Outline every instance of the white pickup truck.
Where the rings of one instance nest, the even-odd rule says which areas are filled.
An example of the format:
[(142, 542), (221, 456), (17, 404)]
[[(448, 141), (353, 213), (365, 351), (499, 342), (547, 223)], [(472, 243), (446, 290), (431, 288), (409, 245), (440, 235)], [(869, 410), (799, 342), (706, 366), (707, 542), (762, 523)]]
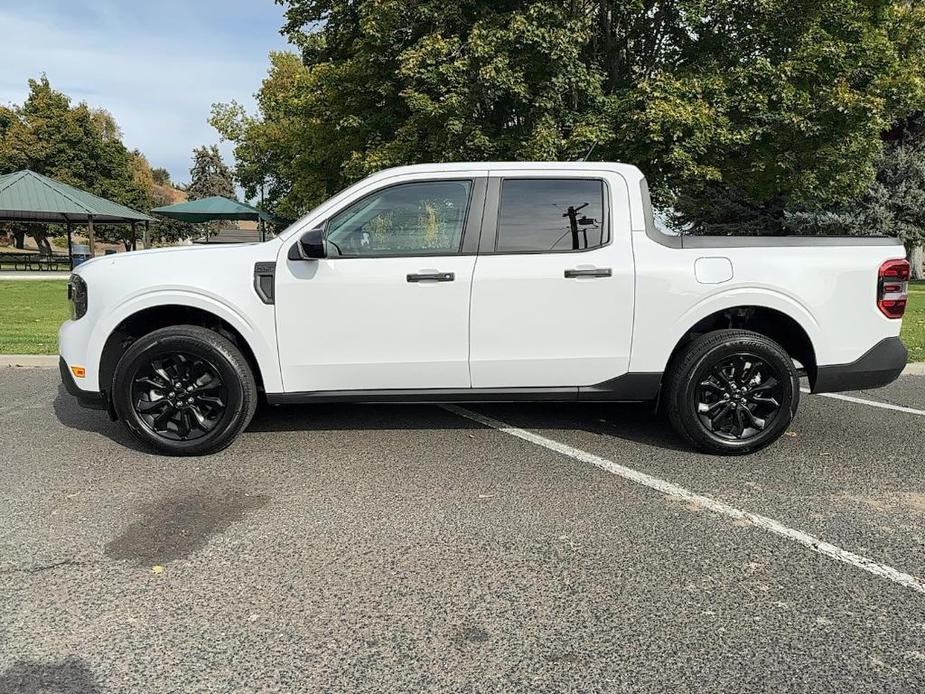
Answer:
[(411, 166), (379, 172), (333, 197), (272, 240), (260, 244), (169, 248), (99, 257), (76, 268), (69, 285), (74, 316), (60, 328), (60, 367), (66, 389), (84, 404), (108, 410), (141, 441), (167, 454), (202, 454), (223, 449), (248, 425), (260, 397), (272, 404), (342, 401), (363, 402), (657, 401), (679, 434), (697, 449), (715, 453), (746, 453), (772, 443), (787, 429), (798, 407), (802, 374), (815, 392), (881, 387), (898, 378), (908, 355), (899, 337), (909, 271), (903, 247), (891, 238), (683, 237), (662, 234), (655, 226), (645, 178), (634, 166), (605, 163), (482, 163)]

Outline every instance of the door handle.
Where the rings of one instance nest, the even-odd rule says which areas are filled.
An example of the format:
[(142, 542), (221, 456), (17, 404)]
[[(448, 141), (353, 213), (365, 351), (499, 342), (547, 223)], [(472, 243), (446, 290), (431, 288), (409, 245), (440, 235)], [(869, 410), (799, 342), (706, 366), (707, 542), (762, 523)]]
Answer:
[(409, 274), (406, 276), (407, 282), (413, 283), (422, 282), (451, 282), (455, 280), (455, 273), (449, 272), (426, 272), (422, 273)]
[(607, 278), (612, 276), (612, 268), (594, 268), (592, 269), (575, 269), (565, 270), (564, 274), (565, 278)]

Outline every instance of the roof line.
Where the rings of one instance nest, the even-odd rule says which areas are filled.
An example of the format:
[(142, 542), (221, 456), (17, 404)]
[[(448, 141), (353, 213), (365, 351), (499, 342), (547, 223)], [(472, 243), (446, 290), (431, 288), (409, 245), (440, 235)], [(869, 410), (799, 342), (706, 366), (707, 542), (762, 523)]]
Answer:
[(48, 188), (68, 199), (73, 203), (84, 209), (89, 216), (93, 216), (94, 211), (89, 207), (75, 198), (65, 191), (52, 186), (49, 182), (51, 180), (42, 175), (27, 169), (25, 173), (33, 176)]
[(0, 192), (1, 192), (20, 179), (29, 171), (27, 170), (24, 170), (16, 172), (12, 172), (9, 174), (0, 177), (0, 179), (9, 179), (9, 183), (1, 187), (0, 188)]

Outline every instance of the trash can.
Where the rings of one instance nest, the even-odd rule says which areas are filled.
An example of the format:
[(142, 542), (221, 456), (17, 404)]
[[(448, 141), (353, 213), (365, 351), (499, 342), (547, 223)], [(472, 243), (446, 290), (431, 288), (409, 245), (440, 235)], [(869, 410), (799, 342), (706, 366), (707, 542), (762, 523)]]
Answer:
[(90, 259), (89, 245), (79, 244), (74, 244), (72, 247), (72, 258), (73, 268)]

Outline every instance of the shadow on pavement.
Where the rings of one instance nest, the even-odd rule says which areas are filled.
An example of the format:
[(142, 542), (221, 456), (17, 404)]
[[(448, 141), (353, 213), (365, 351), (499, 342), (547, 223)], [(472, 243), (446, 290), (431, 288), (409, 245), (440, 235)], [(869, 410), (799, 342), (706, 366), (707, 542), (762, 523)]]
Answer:
[(0, 694), (36, 694), (40, 693), (55, 694), (94, 694), (101, 691), (92, 672), (84, 661), (77, 657), (71, 656), (58, 663), (47, 663), (31, 660), (19, 660), (0, 674)]
[[(498, 419), (507, 424), (531, 430), (578, 430), (667, 450), (690, 452), (690, 448), (674, 434), (665, 418), (656, 414), (651, 404), (569, 403), (519, 403), (486, 405), (466, 404), (461, 406)], [(483, 429), (482, 425), (432, 405), (324, 404), (293, 406), (269, 406), (262, 403), (246, 432), (288, 432), (405, 430), (414, 431), (460, 429)], [(105, 412), (81, 408), (61, 385), (53, 405), (56, 417), (66, 427), (82, 431), (100, 434), (120, 445), (144, 453), (153, 452), (137, 442), (119, 422), (112, 422)]]
[[(481, 413), (510, 425), (530, 430), (578, 430), (668, 450), (690, 452), (690, 448), (674, 434), (666, 418), (656, 414), (651, 404), (570, 403), (519, 403), (499, 405), (461, 404), (462, 408)], [(254, 432), (269, 432), (369, 430), (483, 429), (482, 425), (444, 410), (437, 406), (405, 405), (376, 405), (321, 404), (317, 405), (261, 407), (247, 431)]]
[(52, 405), (56, 417), (61, 424), (68, 428), (102, 435), (120, 445), (138, 452), (151, 453), (152, 451), (138, 443), (119, 422), (111, 421), (108, 414), (103, 411), (87, 409), (80, 406), (72, 395), (67, 393), (63, 385), (59, 385), (57, 395)]

